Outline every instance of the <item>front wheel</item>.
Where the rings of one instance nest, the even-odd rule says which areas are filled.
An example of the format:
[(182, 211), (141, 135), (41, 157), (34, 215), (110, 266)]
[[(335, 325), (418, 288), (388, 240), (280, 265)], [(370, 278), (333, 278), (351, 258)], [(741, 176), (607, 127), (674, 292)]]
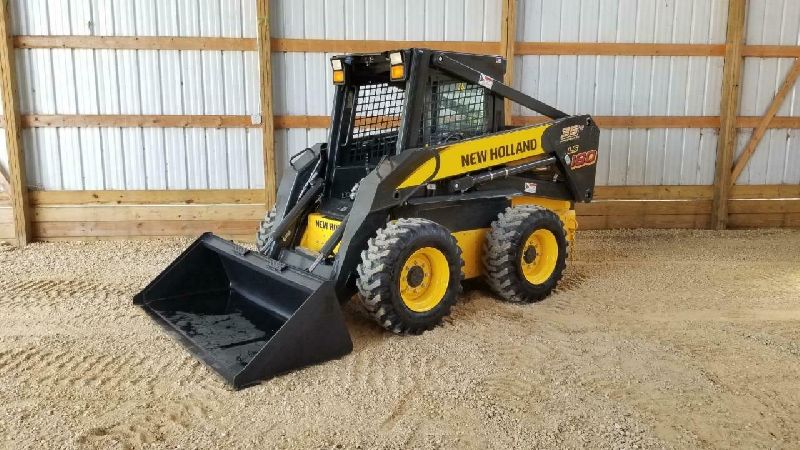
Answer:
[(538, 206), (526, 205), (506, 209), (493, 224), (484, 244), (484, 263), (487, 282), (494, 292), (506, 301), (518, 303), (532, 303), (542, 300), (551, 294), (562, 277), (566, 264), (568, 246), (564, 226), (557, 214), (547, 209)]
[(362, 261), (357, 269), (358, 277), (357, 284), (362, 304), (370, 315), (383, 327), (398, 334), (418, 334), (439, 324), (443, 318), (449, 314), (461, 291), (462, 265), (461, 252), (454, 237), (443, 227), (429, 220), (411, 218), (394, 221), (378, 231), (376, 236), (369, 240), (367, 249), (362, 252)]

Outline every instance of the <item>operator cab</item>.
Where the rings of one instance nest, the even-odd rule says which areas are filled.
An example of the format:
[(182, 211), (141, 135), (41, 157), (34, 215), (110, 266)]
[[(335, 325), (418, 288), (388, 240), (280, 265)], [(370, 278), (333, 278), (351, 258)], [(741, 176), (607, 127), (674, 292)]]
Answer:
[[(348, 213), (358, 182), (376, 167), (381, 160), (398, 154), (406, 149), (427, 146), (436, 147), (502, 130), (504, 126), (503, 99), (481, 85), (465, 82), (433, 67), (430, 62), (434, 52), (426, 49), (409, 49), (372, 54), (357, 54), (332, 57), (331, 62), (333, 73), (333, 82), (337, 86), (328, 147), (328, 166), (330, 183), (326, 188), (321, 211), (331, 217), (340, 218)], [(493, 78), (502, 79), (506, 64), (504, 58), (452, 53), (452, 57), (480, 70)]]

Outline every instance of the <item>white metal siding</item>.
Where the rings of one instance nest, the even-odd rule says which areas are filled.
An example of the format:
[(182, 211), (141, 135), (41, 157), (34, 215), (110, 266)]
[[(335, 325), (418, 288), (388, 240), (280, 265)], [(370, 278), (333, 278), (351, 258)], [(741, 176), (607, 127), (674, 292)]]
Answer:
[[(741, 184), (800, 184), (800, 130), (792, 129), (769, 129), (737, 182)], [(753, 45), (800, 45), (800, 2), (793, 0), (750, 0), (747, 24), (747, 43)], [(741, 111), (744, 116), (763, 116), (793, 63), (793, 59), (763, 58), (747, 58), (745, 62)], [(800, 116), (800, 88), (796, 85), (786, 98), (778, 116)], [(752, 130), (743, 130), (739, 136), (737, 158), (752, 136)]]
[(403, 40), (456, 41), (500, 41), (501, 0), (270, 0), (272, 37), (285, 38), (335, 39)]
[[(515, 59), (515, 85), (524, 92), (571, 113), (590, 113), (596, 115), (644, 116), (698, 116), (719, 114), (723, 59), (719, 57), (553, 56), (522, 56)], [(555, 2), (540, 0), (520, 0), (517, 39), (522, 42), (558, 42), (673, 43), (709, 44), (725, 42), (727, 0), (564, 0)], [(718, 131), (714, 129), (632, 129), (603, 130), (601, 140), (597, 182), (602, 185), (713, 184)], [(515, 114), (536, 115), (525, 108), (515, 107)]]
[(602, 42), (625, 43), (691, 43), (704, 44), (725, 42), (728, 0), (518, 0), (517, 40), (524, 42)]
[[(257, 52), (33, 49), (17, 51), (21, 110), (23, 114), (200, 114), (250, 115), (260, 113), (259, 95), (258, 57)], [(257, 129), (185, 129), (115, 128), (60, 129), (41, 128), (24, 131), (29, 184), (46, 189), (160, 189), (259, 188), (263, 186), (263, 156), (261, 132)], [(18, 34), (47, 35), (192, 36), (221, 37), (256, 37), (255, 1), (245, 0), (18, 0), (14, 6), (14, 28)]]

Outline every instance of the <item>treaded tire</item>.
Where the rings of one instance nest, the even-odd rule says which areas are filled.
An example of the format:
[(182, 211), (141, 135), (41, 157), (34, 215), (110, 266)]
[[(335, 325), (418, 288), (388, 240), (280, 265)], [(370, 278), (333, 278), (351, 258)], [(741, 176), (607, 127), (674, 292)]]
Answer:
[(256, 234), (256, 245), (259, 252), (266, 255), (266, 249), (269, 236), (273, 227), (276, 214), (276, 209), (274, 207), (266, 213), (264, 218), (261, 222), (258, 230)]
[[(462, 270), (463, 262), (460, 249), (455, 239), (446, 228), (431, 221), (417, 218), (406, 218), (391, 222), (377, 232), (376, 236), (370, 239), (366, 250), (362, 251), (361, 256), (362, 261), (357, 268), (359, 297), (363, 306), (376, 322), (386, 329), (398, 334), (419, 334), (440, 324), (443, 318), (449, 314), (461, 291)], [(444, 255), (449, 271), (449, 279), (447, 287), (440, 301), (432, 309), (422, 312), (414, 311), (407, 306), (400, 293), (400, 279), (405, 262), (418, 250), (429, 246), (439, 251)]]
[[(494, 292), (504, 300), (515, 303), (533, 303), (543, 300), (552, 293), (563, 275), (569, 250), (564, 226), (558, 215), (548, 209), (531, 205), (523, 205), (506, 209), (492, 225), (484, 244), (483, 257), (487, 283)], [(540, 229), (546, 229), (554, 235), (558, 250), (558, 254), (553, 271), (546, 280), (538, 284), (532, 284), (524, 275), (522, 265), (523, 254), (525, 250), (526, 242), (533, 232)]]

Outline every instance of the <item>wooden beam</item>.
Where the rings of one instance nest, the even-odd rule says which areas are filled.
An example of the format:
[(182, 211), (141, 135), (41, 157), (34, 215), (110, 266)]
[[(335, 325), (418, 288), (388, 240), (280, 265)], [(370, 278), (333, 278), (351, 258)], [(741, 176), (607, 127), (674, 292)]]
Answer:
[(800, 46), (776, 45), (745, 45), (743, 51), (743, 56), (748, 57), (775, 58), (795, 58), (800, 57)]
[[(151, 128), (262, 128), (263, 124), (253, 123), (252, 116), (238, 115), (43, 115), (22, 115), (21, 120), (23, 128)], [(595, 120), (604, 128), (638, 129), (651, 128), (720, 128), (720, 117), (716, 116), (596, 116)], [(327, 116), (287, 115), (285, 116), (274, 116), (273, 129), (314, 128), (328, 128), (331, 119)], [(800, 117), (776, 117), (767, 126), (771, 129), (800, 129)], [(513, 116), (510, 123), (520, 126), (544, 123), (547, 119), (540, 116)], [(761, 121), (761, 117), (742, 116), (737, 118), (736, 128), (756, 128)], [(0, 117), (0, 127), (5, 121)]]
[(208, 231), (225, 236), (234, 235), (247, 235), (254, 236), (258, 226), (259, 220), (233, 221), (211, 221), (199, 220), (195, 221), (179, 220), (153, 221), (137, 221), (102, 222), (92, 221), (66, 222), (35, 222), (33, 227), (36, 238), (44, 239), (69, 237), (81, 239), (88, 237), (115, 237), (124, 238), (140, 236), (196, 236)]
[(0, 93), (2, 99), (6, 128), (5, 132), (9, 171), (9, 193), (11, 197), (14, 217), (14, 234), (19, 246), (24, 246), (30, 241), (30, 212), (28, 202), (26, 173), (24, 164), (25, 160), (22, 145), (17, 83), (15, 57), (12, 39), (10, 0), (0, 0), (0, 55)]
[(154, 128), (261, 128), (260, 124), (253, 124), (251, 116), (223, 115), (27, 115), (22, 117), (22, 127), (27, 128), (91, 128), (98, 127), (127, 128), (131, 127)]
[[(720, 122), (720, 118), (716, 116), (595, 116), (594, 118), (598, 125), (603, 128), (637, 128), (641, 129), (648, 128), (719, 128)], [(542, 116), (517, 116), (513, 118), (512, 123), (519, 126), (528, 125), (533, 125), (546, 122), (550, 119)]]
[[(258, 51), (257, 39), (251, 38), (141, 36), (55, 36), (22, 35), (13, 37), (14, 48), (24, 49), (43, 49), (56, 48), (79, 49), (162, 50)], [(515, 55), (599, 55), (622, 56), (725, 56), (725, 45), (715, 44), (669, 44), (570, 42), (521, 42), (513, 44)], [(398, 48), (419, 47), (461, 52), (505, 55), (503, 42), (435, 41), (292, 39), (272, 38), (271, 49), (275, 52), (351, 53), (360, 52), (375, 52)], [(800, 46), (778, 45), (745, 45), (743, 49), (743, 57), (790, 58), (800, 57)], [(503, 0), (505, 9), (509, 0)]]
[(77, 205), (41, 206), (33, 208), (33, 222), (78, 222), (83, 221), (100, 222), (177, 220), (196, 221), (200, 220), (221, 221), (258, 220), (264, 217), (263, 204), (234, 205), (230, 204), (226, 205), (112, 205)]
[(619, 56), (723, 56), (725, 52), (725, 46), (712, 44), (708, 45), (702, 44), (662, 44), (640, 43), (607, 43), (585, 42), (518, 42), (516, 46), (516, 55), (596, 55)]
[(257, 11), (259, 54), (260, 84), (260, 99), (262, 126), (262, 132), (264, 167), (265, 204), (268, 210), (276, 203), (278, 170), (275, 146), (273, 102), (272, 94), (271, 43), (269, 0), (255, 0), (257, 4)]
[(786, 97), (793, 88), (800, 74), (800, 58), (796, 58), (782, 85), (774, 98), (767, 111), (754, 131), (747, 145), (734, 166), (730, 178), (729, 183), (734, 184), (748, 163), (750, 159), (758, 147), (771, 122), (781, 108)]
[(737, 138), (737, 118), (741, 96), (741, 86), (744, 58), (742, 54), (745, 36), (747, 5), (747, 0), (730, 0), (727, 21), (727, 30), (721, 99), (721, 110), (720, 133), (717, 150), (711, 225), (713, 229), (725, 229), (727, 224), (731, 169)]
[(203, 204), (264, 204), (265, 200), (264, 190), (246, 190), (130, 190), (126, 191), (118, 190), (92, 191), (45, 191), (31, 190), (29, 194), (31, 206), (60, 205), (76, 205), (109, 204), (122, 205), (126, 204), (143, 205), (182, 204), (186, 205)]
[(409, 41), (387, 40), (338, 40), (316, 39), (294, 39), (272, 38), (271, 43), (272, 52), (298, 52), (321, 53), (370, 53), (398, 49), (417, 47), (427, 48), (435, 50), (485, 54), (500, 54), (500, 42), (442, 41)]
[(230, 51), (253, 51), (257, 50), (256, 39), (248, 38), (191, 37), (176, 37), (156, 36), (150, 37), (134, 36), (15, 36), (13, 39), (14, 47), (24, 49), (45, 48), (88, 49), (146, 50), (207, 50)]
[[(502, 0), (501, 27), (501, 34), (500, 53), (506, 60), (507, 64), (504, 79), (504, 83), (509, 86), (513, 86), (514, 76), (514, 60), (516, 52), (515, 47), (516, 44), (517, 0)], [(513, 102), (508, 99), (504, 99), (504, 116), (506, 125), (512, 125), (512, 114)]]
[(703, 185), (690, 185), (680, 186), (661, 185), (657, 186), (596, 186), (594, 199), (599, 200), (710, 200), (712, 197), (712, 190), (711, 186)]
[(800, 185), (734, 185), (731, 191), (731, 198), (736, 199), (781, 199), (800, 198)]
[[(781, 117), (775, 116), (768, 125), (768, 129), (793, 129), (800, 128), (800, 117)], [(761, 121), (762, 117), (758, 117), (742, 116), (737, 119), (737, 128), (744, 129), (753, 129), (758, 127)]]

